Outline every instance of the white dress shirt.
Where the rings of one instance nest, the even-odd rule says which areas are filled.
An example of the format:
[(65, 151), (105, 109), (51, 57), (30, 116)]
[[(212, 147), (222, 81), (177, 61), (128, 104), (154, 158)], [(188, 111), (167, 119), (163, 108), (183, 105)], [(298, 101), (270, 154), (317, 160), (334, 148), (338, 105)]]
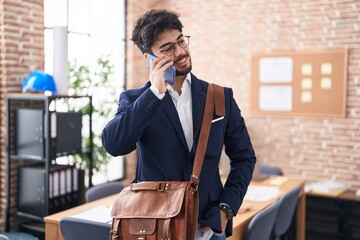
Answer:
[[(181, 95), (175, 90), (173, 88), (170, 84), (167, 84), (167, 88), (169, 93), (176, 108), (182, 127), (188, 147), (189, 151), (191, 150), (193, 143), (193, 127), (192, 106), (191, 83), (191, 75), (192, 74), (188, 73), (183, 83), (181, 90), (182, 91)], [(157, 88), (152, 85), (150, 88), (153, 93), (161, 100), (165, 95), (166, 93), (160, 94)]]

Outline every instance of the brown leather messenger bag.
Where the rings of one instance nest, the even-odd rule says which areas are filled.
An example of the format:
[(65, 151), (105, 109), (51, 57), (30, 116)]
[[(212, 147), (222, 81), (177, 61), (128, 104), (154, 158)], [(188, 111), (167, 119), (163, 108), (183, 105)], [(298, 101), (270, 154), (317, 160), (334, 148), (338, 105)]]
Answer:
[(149, 181), (133, 183), (122, 190), (113, 205), (112, 212), (112, 225), (110, 233), (110, 240), (190, 240), (194, 239), (198, 215), (198, 194), (197, 190), (199, 182), (199, 178), (204, 158), (214, 112), (218, 116), (225, 116), (225, 110), (224, 89), (214, 84), (209, 84), (207, 94), (200, 135), (195, 157), (194, 164), (190, 181), (163, 181), (159, 182), (153, 181)]

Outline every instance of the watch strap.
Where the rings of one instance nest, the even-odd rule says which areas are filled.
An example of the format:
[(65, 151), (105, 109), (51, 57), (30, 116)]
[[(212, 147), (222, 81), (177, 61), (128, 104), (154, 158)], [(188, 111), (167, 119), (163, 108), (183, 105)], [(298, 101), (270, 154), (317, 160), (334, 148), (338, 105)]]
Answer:
[(222, 211), (224, 211), (228, 219), (232, 219), (235, 215), (234, 211), (230, 206), (225, 203), (220, 203), (219, 206)]

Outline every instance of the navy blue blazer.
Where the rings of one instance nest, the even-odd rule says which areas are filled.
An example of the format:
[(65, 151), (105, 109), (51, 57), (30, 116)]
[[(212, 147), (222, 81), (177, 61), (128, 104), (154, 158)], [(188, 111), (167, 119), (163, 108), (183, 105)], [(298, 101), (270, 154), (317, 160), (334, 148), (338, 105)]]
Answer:
[[(141, 88), (126, 91), (120, 94), (118, 112), (114, 119), (110, 121), (104, 129), (102, 137), (103, 145), (107, 152), (114, 156), (125, 155), (137, 149), (138, 153), (136, 176), (136, 181), (188, 181), (192, 172), (192, 168), (201, 125), (208, 83), (198, 79), (192, 74), (191, 86), (193, 117), (194, 144), (190, 152), (189, 152), (178, 114), (170, 95), (166, 92), (165, 97), (160, 101), (149, 88), (151, 86), (150, 81)], [(199, 193), (199, 213), (198, 220), (199, 224), (210, 227), (217, 232), (221, 232), (221, 223), (219, 203), (227, 203), (236, 213), (240, 207), (252, 175), (256, 158), (245, 124), (233, 96), (232, 88), (225, 88), (225, 118), (212, 124), (203, 166), (200, 176)], [(223, 147), (230, 160), (231, 169), (226, 182), (223, 187), (219, 173), (219, 162)], [(232, 235), (232, 222), (230, 220), (226, 230), (227, 236)]]

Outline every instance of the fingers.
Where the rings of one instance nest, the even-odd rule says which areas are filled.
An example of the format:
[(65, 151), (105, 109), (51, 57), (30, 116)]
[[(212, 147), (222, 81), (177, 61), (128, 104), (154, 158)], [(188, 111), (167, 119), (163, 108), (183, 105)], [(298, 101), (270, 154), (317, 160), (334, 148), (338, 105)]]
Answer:
[(157, 58), (152, 61), (150, 67), (150, 80), (152, 85), (156, 87), (159, 91), (161, 93), (163, 93), (167, 90), (166, 85), (164, 77), (164, 72), (174, 63), (167, 57), (160, 57), (162, 58)]
[(174, 64), (173, 63), (168, 57), (160, 57), (162, 58), (157, 58), (152, 61), (151, 64), (151, 70), (154, 71), (160, 71), (165, 72), (167, 68)]
[(159, 71), (162, 71), (164, 73), (169, 67), (173, 65), (173, 62), (171, 61), (169, 62), (168, 62), (165, 64), (160, 68), (159, 67)]

